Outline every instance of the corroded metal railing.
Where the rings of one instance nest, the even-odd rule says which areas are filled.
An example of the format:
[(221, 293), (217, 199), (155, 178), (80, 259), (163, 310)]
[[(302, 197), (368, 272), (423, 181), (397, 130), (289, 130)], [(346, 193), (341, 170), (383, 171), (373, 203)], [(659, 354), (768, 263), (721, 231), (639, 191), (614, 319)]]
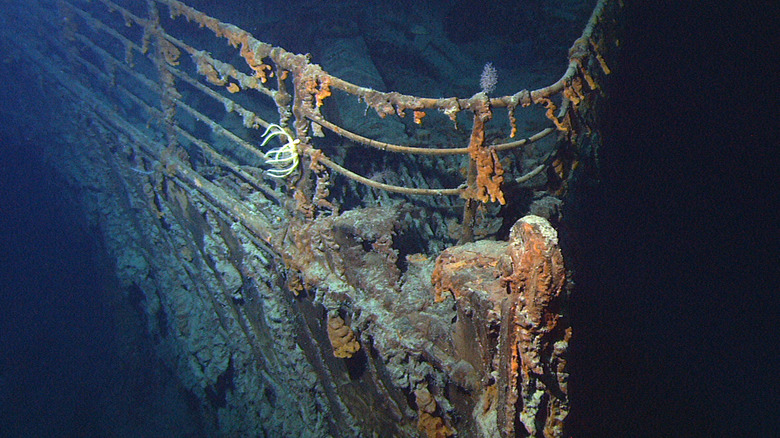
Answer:
[[(471, 223), (478, 204), (488, 202), (505, 203), (502, 187), (506, 175), (497, 153), (533, 143), (557, 131), (564, 134), (576, 133), (572, 123), (572, 109), (599, 87), (591, 73), (595, 64), (606, 74), (609, 70), (598, 48), (603, 44), (598, 27), (606, 1), (599, 2), (580, 38), (576, 40), (570, 51), (568, 68), (560, 79), (551, 85), (535, 90), (522, 90), (508, 96), (492, 97), (479, 93), (469, 98), (427, 98), (375, 90), (351, 83), (329, 74), (305, 55), (294, 54), (256, 39), (248, 32), (204, 14), (176, 0), (156, 0), (147, 2), (144, 17), (110, 0), (98, 0), (108, 12), (118, 14), (124, 27), (138, 29), (132, 36), (94, 9), (74, 0), (61, 0), (60, 5), (65, 21), (65, 35), (89, 51), (89, 55), (83, 51), (71, 54), (79, 64), (118, 87), (121, 93), (162, 123), (159, 128), (165, 132), (169, 146), (177, 146), (180, 137), (197, 146), (205, 156), (267, 194), (273, 193), (257, 172), (257, 163), (242, 162), (214, 148), (211, 141), (186, 129), (176, 113), (181, 110), (267, 167), (268, 158), (251, 140), (227, 128), (192, 103), (196, 92), (240, 117), (245, 127), (264, 130), (273, 124), (281, 126), (297, 139), (295, 153), (301, 155), (301, 172), (287, 176), (300, 209), (311, 218), (315, 209), (332, 206), (325, 201), (331, 181), (326, 168), (373, 188), (409, 195), (460, 196), (466, 200), (462, 241), (470, 240)], [(435, 156), (468, 155), (470, 163), (465, 181), (456, 188), (408, 187), (390, 184), (362, 176), (331, 159), (317, 145), (316, 137), (323, 135), (323, 129), (356, 143), (389, 152)], [(320, 110), (335, 89), (354, 96), (382, 117), (404, 117), (409, 112), (419, 126), (430, 111), (438, 111), (457, 124), (459, 112), (469, 112), (473, 121), (467, 147), (442, 148), (393, 144), (365, 137), (327, 119)], [(510, 139), (517, 133), (515, 111), (534, 105), (542, 105), (553, 125), (523, 139), (490, 145), (485, 140), (485, 129), (496, 109), (506, 110), (510, 124)], [(228, 41), (247, 65), (237, 66), (220, 60), (206, 51), (175, 36), (161, 25), (159, 6), (167, 7), (170, 19), (165, 25), (184, 19)], [(235, 95), (254, 91), (249, 100), (266, 100), (265, 105), (275, 107), (276, 118), (272, 120), (238, 102)], [(551, 154), (515, 181), (521, 182), (533, 177), (549, 166)], [(138, 54), (147, 56), (157, 71), (157, 77), (150, 77), (148, 69), (136, 68)], [(145, 90), (132, 90), (117, 83), (117, 75), (125, 75), (137, 81)], [(93, 32), (107, 36), (110, 41), (99, 44), (80, 30), (85, 25)], [(156, 93), (157, 104), (138, 93)], [(190, 90), (185, 97), (176, 84), (187, 84)], [(182, 63), (185, 53), (191, 61), (186, 68)]]

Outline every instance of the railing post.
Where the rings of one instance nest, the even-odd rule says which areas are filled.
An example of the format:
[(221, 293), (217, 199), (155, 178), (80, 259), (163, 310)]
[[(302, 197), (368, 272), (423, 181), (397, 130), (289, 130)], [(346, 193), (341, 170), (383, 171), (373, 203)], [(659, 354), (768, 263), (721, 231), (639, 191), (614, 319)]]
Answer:
[[(154, 48), (152, 59), (157, 68), (160, 79), (161, 93), (161, 109), (163, 113), (163, 122), (166, 135), (166, 141), (169, 153), (177, 150), (178, 143), (177, 135), (175, 130), (176, 102), (181, 96), (176, 89), (174, 76), (168, 69), (168, 65), (178, 65), (179, 50), (163, 37), (160, 25), (159, 11), (154, 0), (147, 0), (148, 17), (145, 30), (145, 37), (151, 36)], [(179, 156), (184, 159), (180, 154), (186, 154), (183, 150), (178, 152)]]
[(467, 186), (463, 195), (466, 200), (463, 217), (462, 232), (459, 244), (473, 241), (473, 233), (474, 219), (478, 203), (497, 202), (503, 205), (505, 201), (501, 186), (503, 179), (503, 170), (494, 147), (485, 145), (485, 125), (492, 117), (489, 99), (485, 93), (479, 93), (471, 99), (470, 109), (474, 112), (472, 131), (468, 148), (470, 161), (467, 179)]

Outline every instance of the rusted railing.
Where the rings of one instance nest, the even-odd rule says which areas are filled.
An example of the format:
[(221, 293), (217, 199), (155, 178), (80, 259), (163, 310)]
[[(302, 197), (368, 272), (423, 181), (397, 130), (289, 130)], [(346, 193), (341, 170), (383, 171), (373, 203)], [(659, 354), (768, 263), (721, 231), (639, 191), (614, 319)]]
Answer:
[[(285, 174), (300, 209), (312, 218), (316, 209), (333, 206), (325, 200), (331, 180), (326, 168), (370, 187), (406, 195), (459, 196), (466, 199), (463, 240), (469, 240), (474, 214), (479, 203), (506, 202), (502, 188), (506, 174), (497, 153), (531, 144), (557, 131), (566, 134), (572, 131), (569, 113), (587, 94), (599, 88), (586, 66), (595, 62), (608, 74), (608, 66), (600, 54), (594, 32), (606, 1), (599, 1), (582, 35), (571, 48), (568, 68), (558, 81), (541, 89), (519, 91), (512, 95), (490, 98), (483, 92), (468, 98), (427, 98), (375, 90), (351, 83), (329, 74), (305, 55), (294, 54), (256, 39), (249, 33), (233, 25), (222, 22), (175, 0), (149, 0), (142, 14), (110, 0), (83, 3), (73, 0), (61, 0), (60, 5), (66, 38), (78, 43), (81, 49), (70, 53), (74, 60), (122, 94), (121, 100), (131, 102), (159, 122), (158, 128), (165, 134), (169, 154), (173, 154), (183, 140), (199, 149), (202, 155), (278, 201), (279, 196), (264, 179), (260, 167), (269, 167), (269, 158), (249, 135), (227, 127), (196, 103), (204, 97), (239, 117), (245, 128), (263, 130), (276, 124), (295, 140), (291, 150), (301, 158), (300, 171), (291, 168), (289, 172), (266, 171), (265, 176)], [(323, 129), (358, 144), (388, 152), (442, 157), (454, 155), (467, 155), (470, 163), (464, 182), (456, 187), (407, 187), (379, 181), (358, 174), (329, 157), (318, 147), (316, 137), (323, 136)], [(418, 125), (431, 111), (439, 111), (457, 125), (459, 112), (470, 113), (471, 133), (466, 147), (443, 148), (394, 144), (368, 138), (323, 117), (321, 109), (336, 89), (354, 96), (383, 118), (404, 116), (410, 112)], [(511, 138), (517, 134), (516, 110), (534, 105), (542, 105), (552, 126), (526, 138), (497, 144), (486, 144), (485, 129), (497, 109), (507, 111)], [(236, 66), (220, 60), (193, 42), (186, 42), (161, 24), (183, 26), (182, 19), (226, 40), (245, 62), (246, 66)], [(218, 147), (182, 122), (179, 112), (206, 126), (219, 137), (233, 144), (232, 148)], [(540, 173), (550, 162), (551, 152), (529, 171), (512, 180), (522, 182)], [(107, 36), (102, 42), (82, 31), (87, 27), (91, 33)], [(167, 8), (168, 18), (162, 21), (160, 6)], [(130, 80), (141, 85), (138, 89), (127, 88)], [(106, 10), (115, 16), (116, 20), (107, 19)], [(151, 65), (139, 66), (142, 57)]]

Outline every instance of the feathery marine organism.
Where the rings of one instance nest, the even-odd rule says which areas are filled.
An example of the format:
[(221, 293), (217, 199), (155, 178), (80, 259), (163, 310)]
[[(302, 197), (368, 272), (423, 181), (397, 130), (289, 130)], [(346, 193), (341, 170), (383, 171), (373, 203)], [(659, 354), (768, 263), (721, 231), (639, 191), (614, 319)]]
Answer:
[(492, 64), (492, 62), (487, 62), (484, 67), (480, 79), (480, 83), (481, 91), (486, 94), (492, 93), (495, 89), (498, 81), (498, 77), (497, 72), (495, 68)]
[(267, 171), (270, 176), (278, 178), (283, 178), (291, 174), (297, 168), (299, 161), (297, 146), (301, 141), (298, 139), (293, 139), (291, 135), (279, 125), (275, 124), (270, 124), (262, 136), (264, 138), (261, 147), (266, 145), (271, 139), (277, 136), (285, 136), (286, 142), (281, 147), (270, 149), (266, 155), (267, 159), (266, 163), (272, 165), (274, 168)]

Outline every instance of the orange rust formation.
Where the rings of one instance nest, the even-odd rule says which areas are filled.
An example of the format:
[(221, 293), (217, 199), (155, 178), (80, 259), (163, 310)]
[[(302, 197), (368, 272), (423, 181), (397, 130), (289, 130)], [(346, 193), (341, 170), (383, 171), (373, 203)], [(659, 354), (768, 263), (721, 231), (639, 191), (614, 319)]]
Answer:
[[(488, 403), (479, 416), (482, 423), (489, 424), (495, 421), (502, 437), (521, 435), (558, 437), (563, 435), (563, 422), (569, 410), (565, 353), (572, 333), (563, 312), (566, 295), (566, 274), (556, 232), (546, 219), (530, 214), (517, 221), (511, 230), (509, 242), (477, 242), (447, 249), (437, 259), (432, 277), (436, 301), (442, 302), (449, 293), (455, 298), (459, 313), (470, 320), (463, 321), (459, 318), (453, 331), (470, 333), (477, 346), (462, 345), (457, 353), (472, 360), (472, 365), (486, 375), (495, 374), (498, 391), (497, 401)], [(525, 432), (516, 431), (517, 426), (525, 427)], [(482, 326), (475, 325), (473, 321), (480, 321)], [(493, 399), (486, 395), (485, 400)]]
[(171, 66), (178, 66), (180, 63), (179, 58), (181, 54), (180, 50), (174, 45), (168, 41), (164, 39), (159, 39), (159, 48), (160, 54), (164, 59), (167, 64)]
[(451, 436), (456, 432), (450, 427), (449, 427), (437, 412), (438, 406), (433, 396), (426, 387), (414, 390), (415, 402), (418, 408), (418, 429), (424, 433), (427, 438), (446, 438)]
[(354, 333), (341, 317), (337, 315), (331, 315), (328, 319), (328, 336), (332, 346), (334, 356), (338, 358), (350, 358), (360, 349), (360, 345), (356, 338)]
[(413, 115), (414, 113), (414, 120), (415, 124), (420, 125), (422, 124), (422, 119), (428, 114), (424, 111), (418, 110), (414, 110)]
[(476, 170), (476, 175), (473, 176), (474, 184), (469, 184), (471, 191), (468, 196), (481, 202), (499, 202), (502, 206), (506, 203), (501, 187), (504, 172), (495, 148), (485, 146), (485, 123), (493, 116), (486, 104), (475, 112), (473, 127), (468, 150)]
[[(499, 403), (506, 399), (504, 427), (508, 434), (513, 431), (515, 415), (519, 417), (527, 432), (535, 437), (541, 428), (544, 436), (558, 436), (562, 434), (563, 421), (568, 413), (567, 378), (564, 355), (572, 329), (561, 322), (562, 303), (565, 295), (566, 274), (556, 232), (546, 220), (533, 216), (527, 216), (515, 224), (511, 231), (508, 251), (511, 261), (511, 273), (502, 278), (514, 300), (506, 306), (506, 320), (513, 322), (506, 332), (505, 342), (500, 347), (511, 349), (511, 361), (502, 355), (503, 372), (507, 377), (507, 382), (520, 381), (520, 388), (500, 385)], [(540, 415), (545, 418), (543, 423), (539, 421)], [(515, 399), (521, 403), (514, 404)]]

